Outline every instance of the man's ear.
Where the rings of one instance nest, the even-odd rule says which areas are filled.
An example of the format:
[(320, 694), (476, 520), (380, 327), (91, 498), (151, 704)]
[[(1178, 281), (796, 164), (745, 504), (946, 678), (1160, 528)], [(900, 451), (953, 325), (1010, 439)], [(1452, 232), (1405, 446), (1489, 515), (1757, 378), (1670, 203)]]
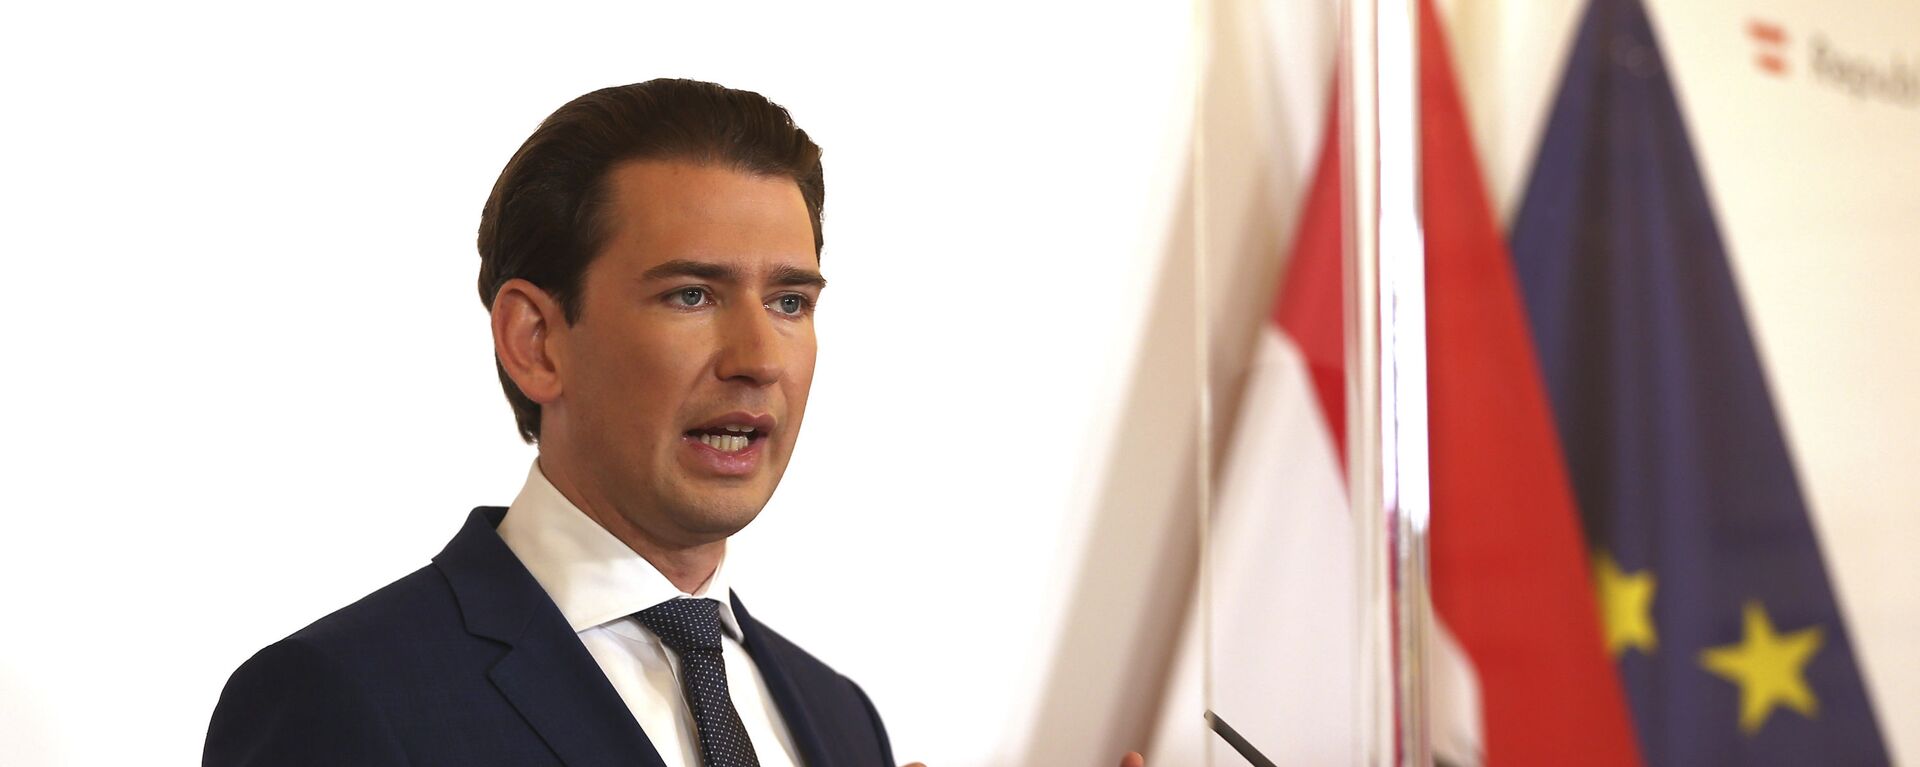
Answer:
[(546, 291), (523, 279), (515, 278), (504, 283), (495, 295), (491, 312), (491, 327), (497, 357), (501, 365), (523, 394), (536, 403), (548, 406), (562, 393), (562, 370), (556, 348), (558, 331), (564, 331), (566, 321), (559, 304)]

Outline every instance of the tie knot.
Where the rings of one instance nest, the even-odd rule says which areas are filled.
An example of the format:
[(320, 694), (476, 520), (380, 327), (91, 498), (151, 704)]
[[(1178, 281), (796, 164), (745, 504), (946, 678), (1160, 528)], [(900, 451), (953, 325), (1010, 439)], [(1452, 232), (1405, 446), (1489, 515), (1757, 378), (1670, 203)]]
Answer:
[(671, 649), (682, 654), (695, 649), (716, 650), (720, 648), (721, 626), (719, 618), (719, 602), (705, 598), (675, 598), (636, 613), (635, 617), (655, 634)]

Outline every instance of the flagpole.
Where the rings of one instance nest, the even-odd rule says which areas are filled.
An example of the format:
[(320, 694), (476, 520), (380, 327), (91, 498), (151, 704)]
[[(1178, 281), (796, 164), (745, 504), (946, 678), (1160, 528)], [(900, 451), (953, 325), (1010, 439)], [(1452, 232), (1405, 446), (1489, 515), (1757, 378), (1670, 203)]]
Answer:
[(1341, 129), (1348, 137), (1342, 159), (1346, 180), (1348, 249), (1343, 270), (1351, 299), (1346, 323), (1350, 377), (1348, 385), (1350, 496), (1353, 503), (1363, 604), (1360, 633), (1364, 647), (1360, 702), (1367, 764), (1428, 765), (1432, 762), (1426, 705), (1425, 677), (1429, 627), (1426, 544), (1430, 504), (1427, 453), (1424, 240), (1420, 219), (1417, 7), (1412, 0), (1351, 0), (1344, 6), (1341, 61), (1344, 84)]
[(1356, 549), (1355, 564), (1360, 604), (1355, 630), (1360, 646), (1353, 717), (1360, 740), (1355, 749), (1369, 767), (1391, 764), (1394, 752), (1391, 667), (1386, 638), (1390, 631), (1383, 530), (1380, 524), (1380, 478), (1378, 316), (1376, 308), (1377, 266), (1374, 220), (1375, 99), (1373, 36), (1375, 0), (1350, 0), (1342, 4), (1341, 51), (1339, 55), (1341, 160), (1346, 198), (1341, 206), (1346, 247), (1343, 256), (1343, 284), (1348, 296), (1343, 324), (1347, 347), (1348, 480)]
[(1378, 50), (1380, 115), (1380, 253), (1383, 392), (1391, 392), (1391, 401), (1383, 399), (1382, 433), (1392, 433), (1392, 494), (1386, 497), (1392, 537), (1397, 714), (1401, 764), (1432, 765), (1426, 683), (1430, 625), (1427, 548), (1431, 503), (1428, 449), (1428, 411), (1425, 253), (1421, 212), (1421, 141), (1418, 0), (1390, 0), (1380, 4)]

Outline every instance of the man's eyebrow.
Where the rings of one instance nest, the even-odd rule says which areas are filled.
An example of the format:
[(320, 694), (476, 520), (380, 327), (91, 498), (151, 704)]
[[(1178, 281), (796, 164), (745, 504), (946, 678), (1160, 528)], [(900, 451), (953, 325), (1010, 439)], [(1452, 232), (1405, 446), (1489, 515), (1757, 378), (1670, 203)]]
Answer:
[(647, 281), (675, 277), (690, 277), (712, 281), (735, 282), (739, 281), (739, 273), (730, 266), (715, 263), (680, 259), (665, 262), (649, 269), (640, 278)]
[(774, 269), (770, 280), (772, 284), (783, 286), (810, 286), (816, 289), (823, 289), (827, 283), (826, 279), (817, 271), (810, 269), (788, 266), (779, 266)]
[[(739, 283), (742, 279), (740, 272), (732, 266), (716, 263), (683, 259), (677, 259), (665, 262), (649, 269), (640, 277), (644, 281), (681, 277), (687, 277), (716, 282)], [(817, 289), (824, 288), (827, 283), (824, 277), (815, 270), (790, 266), (774, 267), (769, 282), (781, 286), (810, 286)]]

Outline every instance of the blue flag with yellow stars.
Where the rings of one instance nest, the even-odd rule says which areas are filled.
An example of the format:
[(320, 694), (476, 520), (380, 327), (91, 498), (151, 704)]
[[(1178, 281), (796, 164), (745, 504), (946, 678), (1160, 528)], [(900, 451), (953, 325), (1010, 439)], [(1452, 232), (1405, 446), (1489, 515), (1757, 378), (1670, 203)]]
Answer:
[(1723, 244), (1657, 40), (1640, 0), (1590, 0), (1512, 235), (1512, 253), (1585, 527), (1608, 647), (1625, 684), (1643, 754), (1650, 765), (1881, 765), (1889, 762), (1750, 334)]

